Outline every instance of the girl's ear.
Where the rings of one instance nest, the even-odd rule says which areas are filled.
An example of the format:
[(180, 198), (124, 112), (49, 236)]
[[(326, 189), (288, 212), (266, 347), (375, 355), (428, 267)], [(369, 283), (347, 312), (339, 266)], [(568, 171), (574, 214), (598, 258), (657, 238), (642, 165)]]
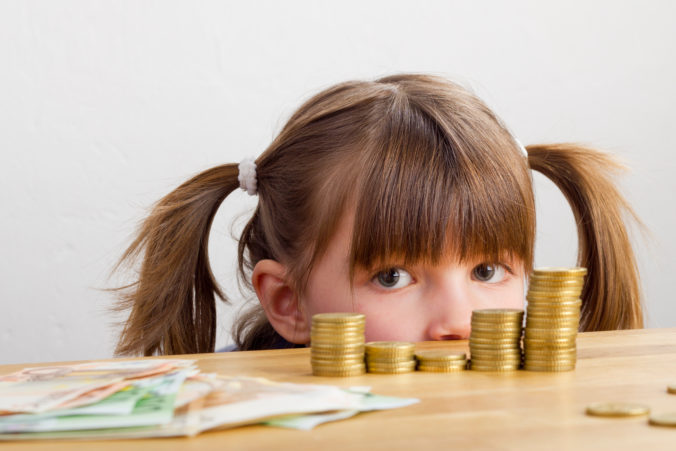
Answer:
[(259, 300), (271, 325), (287, 342), (299, 344), (307, 344), (310, 340), (310, 325), (300, 309), (298, 298), (285, 279), (286, 269), (283, 265), (273, 260), (267, 259), (258, 262), (253, 269), (252, 283)]

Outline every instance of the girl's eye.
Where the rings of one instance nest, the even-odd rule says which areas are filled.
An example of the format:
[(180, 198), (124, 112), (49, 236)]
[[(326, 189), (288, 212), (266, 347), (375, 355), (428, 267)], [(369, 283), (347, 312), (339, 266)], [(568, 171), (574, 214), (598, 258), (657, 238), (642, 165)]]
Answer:
[(472, 278), (478, 281), (486, 283), (498, 283), (502, 281), (505, 277), (505, 267), (499, 264), (481, 263), (473, 268), (472, 273)]
[(411, 275), (406, 271), (400, 268), (389, 268), (379, 272), (373, 279), (373, 281), (382, 287), (388, 289), (395, 289), (404, 287), (410, 284), (412, 280)]

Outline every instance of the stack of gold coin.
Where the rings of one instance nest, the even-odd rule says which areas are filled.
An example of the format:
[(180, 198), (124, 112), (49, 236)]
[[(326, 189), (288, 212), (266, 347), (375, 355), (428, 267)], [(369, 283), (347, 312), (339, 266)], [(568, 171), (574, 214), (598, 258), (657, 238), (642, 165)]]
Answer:
[(469, 342), (471, 356), (470, 369), (484, 371), (510, 371), (519, 369), (522, 360), (521, 349), (521, 341), (524, 311), (519, 309), (485, 309), (472, 311), (471, 332)]
[(414, 371), (416, 367), (416, 362), (414, 354), (415, 346), (413, 343), (403, 342), (368, 342), (365, 347), (366, 362), (367, 368), (369, 373), (394, 374), (400, 374)]
[(311, 360), (313, 376), (329, 376), (340, 377), (361, 375), (365, 373), (364, 353), (365, 349), (365, 315), (356, 313), (322, 313), (313, 316), (311, 330)]
[(417, 369), (420, 371), (433, 372), (455, 372), (465, 370), (467, 365), (467, 360), (465, 352), (458, 352), (442, 350), (421, 350), (414, 353), (418, 363)]
[(583, 286), (586, 268), (573, 267), (575, 268), (540, 268), (535, 270), (531, 277), (527, 298), (527, 315), (524, 342), (524, 369), (532, 371), (547, 371), (552, 372), (573, 370), (576, 365), (576, 339), (579, 326), (581, 302), (580, 296)]

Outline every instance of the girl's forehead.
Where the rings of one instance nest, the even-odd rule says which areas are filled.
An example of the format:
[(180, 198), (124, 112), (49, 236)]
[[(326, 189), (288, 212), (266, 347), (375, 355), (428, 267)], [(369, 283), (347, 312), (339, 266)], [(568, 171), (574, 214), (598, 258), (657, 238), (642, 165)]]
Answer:
[[(401, 252), (393, 252), (389, 254), (379, 254), (377, 259), (368, 268), (356, 261), (355, 269), (373, 269), (381, 265), (421, 266), (474, 265), (482, 263), (502, 263), (517, 268), (523, 265), (523, 259), (513, 253), (506, 250), (497, 255), (478, 255), (471, 258), (462, 258), (457, 251), (457, 246), (453, 245), (453, 231), (449, 230), (448, 244), (441, 251), (438, 258), (434, 259), (431, 252), (416, 259), (412, 260)], [(336, 227), (326, 247), (324, 259), (330, 259), (334, 264), (351, 265), (351, 256), (354, 252), (353, 245), (353, 234), (358, 233), (355, 229), (355, 208), (351, 207), (341, 214)]]

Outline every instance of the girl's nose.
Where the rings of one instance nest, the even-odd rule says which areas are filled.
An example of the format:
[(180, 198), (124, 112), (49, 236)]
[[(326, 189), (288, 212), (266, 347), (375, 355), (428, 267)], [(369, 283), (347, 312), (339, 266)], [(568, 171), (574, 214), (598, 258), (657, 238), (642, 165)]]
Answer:
[(433, 302), (434, 307), (431, 311), (431, 317), (427, 333), (429, 340), (449, 340), (468, 339), (471, 331), (471, 321), (472, 305), (468, 294), (459, 289), (445, 290), (439, 294)]

